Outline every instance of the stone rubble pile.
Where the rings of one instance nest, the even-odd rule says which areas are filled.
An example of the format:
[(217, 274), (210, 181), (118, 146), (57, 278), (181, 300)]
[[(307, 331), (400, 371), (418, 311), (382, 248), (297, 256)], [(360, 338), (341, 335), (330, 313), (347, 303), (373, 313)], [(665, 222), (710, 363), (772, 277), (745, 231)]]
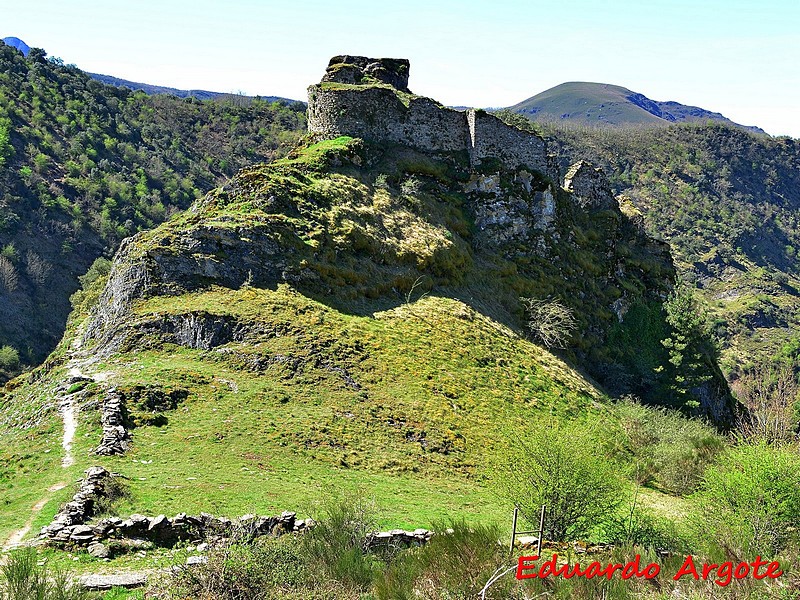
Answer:
[(434, 532), (424, 529), (417, 529), (413, 531), (409, 531), (398, 529), (388, 531), (372, 533), (367, 537), (366, 544), (367, 548), (373, 550), (388, 547), (412, 547), (424, 545), (429, 541), (434, 534)]

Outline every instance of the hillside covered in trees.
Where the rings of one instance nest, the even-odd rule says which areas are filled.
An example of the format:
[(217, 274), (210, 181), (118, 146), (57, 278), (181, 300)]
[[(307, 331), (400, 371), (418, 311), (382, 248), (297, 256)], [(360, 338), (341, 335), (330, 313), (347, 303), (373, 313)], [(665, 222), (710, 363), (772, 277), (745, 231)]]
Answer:
[(731, 381), (766, 364), (780, 363), (798, 370), (800, 339), (797, 333), (800, 322), (800, 195), (800, 141), (786, 137), (772, 137), (719, 123), (677, 124), (664, 127), (590, 127), (564, 123), (525, 123), (522, 116), (503, 111), (499, 115), (519, 125), (535, 129), (546, 137), (563, 168), (575, 156), (585, 157), (603, 167), (614, 189), (640, 211), (648, 233), (669, 243), (683, 281), (700, 292), (706, 314), (706, 326), (718, 341), (721, 353), (721, 365)]
[[(152, 96), (99, 83), (74, 66), (64, 64), (58, 59), (48, 59), (41, 49), (32, 49), (27, 57), (14, 48), (0, 43), (0, 380), (24, 366), (41, 362), (60, 339), (70, 309), (69, 296), (79, 288), (78, 278), (100, 257), (110, 258), (123, 238), (158, 224), (211, 189), (222, 184), (241, 167), (281, 156), (305, 130), (305, 106), (301, 103), (284, 103), (234, 97), (212, 102), (166, 95)], [(93, 273), (105, 267), (99, 262)]]

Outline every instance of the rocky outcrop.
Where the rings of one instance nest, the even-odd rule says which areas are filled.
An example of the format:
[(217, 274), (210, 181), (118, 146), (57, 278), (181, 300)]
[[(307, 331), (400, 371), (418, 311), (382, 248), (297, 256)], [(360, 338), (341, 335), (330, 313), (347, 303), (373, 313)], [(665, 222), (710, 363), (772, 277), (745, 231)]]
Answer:
[[(212, 283), (235, 289), (247, 283), (262, 287), (272, 286), (278, 283), (293, 280), (288, 271), (294, 248), (295, 234), (281, 226), (254, 223), (251, 227), (233, 227), (200, 225), (179, 233), (163, 230), (136, 235), (123, 241), (117, 254), (107, 284), (86, 328), (83, 339), (84, 343), (101, 342), (95, 351), (106, 355), (116, 350), (125, 338), (118, 335), (120, 325), (128, 315), (134, 300), (155, 295), (175, 295), (207, 286)], [(194, 334), (189, 327), (183, 329), (184, 337), (190, 337)], [(197, 343), (202, 343), (203, 333)]]

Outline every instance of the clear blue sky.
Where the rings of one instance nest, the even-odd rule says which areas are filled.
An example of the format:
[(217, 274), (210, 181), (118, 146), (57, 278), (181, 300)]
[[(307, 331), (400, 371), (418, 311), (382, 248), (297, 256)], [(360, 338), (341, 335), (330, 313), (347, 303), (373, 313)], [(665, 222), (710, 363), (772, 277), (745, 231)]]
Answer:
[(512, 0), (470, 1), (407, 0), (388, 4), (355, 0), (212, 1), (208, 0), (0, 0), (0, 37), (16, 36), (86, 70), (159, 85), (305, 99), (307, 85), (319, 80), (330, 56), (343, 53), (410, 58), (412, 90), (450, 105), (508, 106), (564, 81), (592, 81), (622, 85), (656, 100), (672, 100), (720, 112), (739, 123), (760, 126), (773, 135), (800, 135), (800, 0), (671, 0), (639, 0), (631, 3), (613, 0)]

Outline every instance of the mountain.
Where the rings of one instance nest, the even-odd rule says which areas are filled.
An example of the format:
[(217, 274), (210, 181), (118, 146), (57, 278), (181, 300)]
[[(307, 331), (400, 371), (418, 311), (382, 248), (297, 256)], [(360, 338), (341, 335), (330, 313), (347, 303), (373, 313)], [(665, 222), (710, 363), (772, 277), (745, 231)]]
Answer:
[[(361, 490), (389, 503), (395, 523), (466, 513), (499, 512), (486, 490), (486, 469), (532, 421), (577, 419), (602, 424), (603, 440), (620, 451), (624, 428), (604, 389), (633, 394), (731, 425), (736, 409), (701, 331), (691, 323), (691, 298), (675, 288), (675, 270), (668, 246), (646, 235), (636, 209), (616, 200), (602, 171), (581, 160), (561, 174), (543, 138), (510, 126), (482, 110), (455, 111), (408, 92), (408, 61), (335, 56), (320, 83), (309, 88), (308, 135), (286, 157), (242, 169), (235, 177), (157, 227), (126, 238), (109, 269), (85, 278), (62, 342), (41, 368), (9, 382), (0, 401), (5, 434), (0, 441), (9, 522), (29, 513), (33, 495), (95, 463), (125, 475), (128, 489), (114, 507), (121, 515), (290, 510), (334, 490)], [(67, 446), (71, 462), (62, 468), (60, 413), (76, 417), (79, 435)], [(707, 433), (679, 449), (688, 453), (681, 474), (707, 452)]]
[(20, 51), (26, 58), (31, 48), (24, 42), (18, 38), (14, 37), (6, 37), (2, 39), (3, 43), (16, 49)]
[(591, 125), (665, 125), (678, 122), (716, 121), (737, 126), (756, 133), (765, 133), (759, 128), (738, 125), (720, 114), (697, 107), (683, 105), (672, 101), (666, 102), (654, 101), (641, 94), (620, 86), (600, 83), (582, 82), (567, 82), (540, 93), (509, 108), (509, 110), (522, 114), (536, 121), (570, 121)]
[[(141, 90), (149, 95), (160, 94), (167, 94), (182, 98), (191, 97), (200, 100), (213, 100), (226, 99), (234, 101), (238, 98), (244, 101), (251, 99), (251, 97), (231, 93), (215, 92), (203, 90), (182, 90), (174, 88), (135, 82), (107, 75), (91, 73), (86, 73), (92, 78), (105, 84), (119, 87), (123, 87), (134, 91)], [(292, 103), (296, 101), (290, 99), (274, 96), (259, 96), (258, 99), (267, 102), (275, 102)]]
[(99, 83), (75, 67), (47, 58), (42, 50), (31, 51), (27, 58), (10, 46), (0, 43), (0, 218), (0, 381), (23, 366), (42, 362), (62, 337), (71, 306), (69, 298), (80, 286), (78, 277), (85, 274), (95, 259), (112, 256), (122, 239), (140, 230), (153, 227), (225, 181), (245, 165), (283, 155), (300, 135), (305, 122), (303, 104), (237, 98), (207, 101), (163, 95), (153, 96)]

